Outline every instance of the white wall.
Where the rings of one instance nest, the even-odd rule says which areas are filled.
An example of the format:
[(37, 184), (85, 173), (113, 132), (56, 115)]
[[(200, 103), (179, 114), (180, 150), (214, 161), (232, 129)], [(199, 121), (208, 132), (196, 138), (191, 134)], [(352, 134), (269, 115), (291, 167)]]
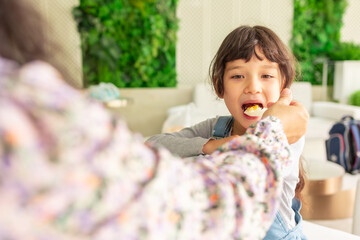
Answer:
[[(277, 33), (287, 45), (291, 37), (293, 14), (293, 0), (180, 0), (178, 6), (178, 10), (177, 14), (180, 19), (180, 28), (178, 34), (177, 54), (176, 58), (179, 87), (186, 86), (194, 86), (196, 83), (208, 80), (208, 69), (212, 59), (225, 36), (238, 26), (246, 24), (251, 25), (264, 25), (270, 28)], [(353, 41), (360, 44), (360, 0), (348, 0), (348, 6), (344, 16), (344, 25), (341, 32), (341, 37), (342, 41)]]
[(58, 62), (66, 69), (67, 76), (64, 76), (68, 81), (71, 84), (75, 87), (80, 88), (83, 86), (82, 81), (82, 59), (80, 43), (80, 37), (77, 30), (77, 26), (72, 15), (72, 9), (79, 4), (79, 0), (23, 0), (27, 1), (36, 8), (47, 22), (50, 29), (47, 32), (50, 39), (59, 47), (59, 51), (54, 52), (54, 59)]
[[(293, 13), (293, 0), (179, 0), (177, 12), (180, 22), (180, 28), (178, 33), (177, 54), (176, 58), (179, 87), (185, 86), (190, 87), (195, 85), (196, 83), (208, 80), (208, 69), (211, 61), (223, 39), (230, 31), (239, 26), (245, 24), (254, 25), (258, 24), (267, 26), (276, 32), (285, 43), (289, 42), (291, 36)], [(64, 50), (59, 57), (61, 62), (63, 62), (70, 73), (73, 84), (78, 87), (82, 87), (81, 78), (82, 73), (81, 66), (81, 61), (80, 42), (76, 27), (76, 24), (72, 17), (71, 11), (74, 6), (78, 5), (79, 0), (28, 0), (33, 4), (43, 13), (52, 26), (53, 32), (50, 36), (57, 40), (62, 46)], [(344, 16), (344, 25), (342, 29), (342, 40), (360, 43), (360, 22), (358, 16), (360, 12), (360, 0), (348, 0), (349, 5)]]
[(177, 52), (176, 58), (179, 87), (186, 86), (194, 86), (196, 83), (208, 80), (208, 70), (211, 61), (221, 43), (228, 33), (240, 25), (263, 25), (268, 27), (275, 31), (283, 41), (287, 44), (291, 37), (293, 13), (293, 0), (198, 0), (179, 0), (177, 12), (180, 21), (180, 28), (178, 33)]
[(359, 19), (360, 11), (360, 0), (347, 0), (348, 2), (348, 6), (344, 15), (343, 20), (344, 25), (343, 26), (341, 30), (341, 40), (344, 41), (351, 41), (360, 44), (360, 17)]

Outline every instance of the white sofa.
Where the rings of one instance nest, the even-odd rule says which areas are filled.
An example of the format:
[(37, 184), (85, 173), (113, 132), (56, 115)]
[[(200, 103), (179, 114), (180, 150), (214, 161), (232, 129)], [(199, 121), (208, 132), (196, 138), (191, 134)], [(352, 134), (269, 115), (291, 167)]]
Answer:
[[(305, 143), (303, 155), (307, 161), (326, 161), (325, 140), (328, 136), (328, 132), (333, 124), (345, 115), (350, 115), (357, 119), (360, 119), (360, 107), (351, 106), (332, 102), (312, 102), (312, 88), (309, 83), (301, 82), (296, 82), (291, 87), (294, 99), (302, 103), (310, 113), (310, 118), (305, 138)], [(162, 131), (167, 132), (181, 129), (181, 128), (193, 125), (208, 118), (218, 115), (230, 115), (223, 101), (217, 98), (209, 84), (199, 84), (194, 88), (193, 102), (189, 104), (174, 107), (169, 109), (167, 118), (163, 125)], [(304, 221), (304, 230), (309, 239), (360, 239), (360, 237), (341, 231), (335, 229), (322, 226), (312, 223), (308, 221)], [(357, 178), (351, 178), (347, 183), (351, 188), (355, 188), (356, 184)], [(360, 219), (360, 206), (355, 206), (357, 212), (353, 219)], [(353, 232), (360, 236), (360, 225), (357, 229), (355, 225)], [(360, 205), (360, 188), (358, 191), (357, 201)]]

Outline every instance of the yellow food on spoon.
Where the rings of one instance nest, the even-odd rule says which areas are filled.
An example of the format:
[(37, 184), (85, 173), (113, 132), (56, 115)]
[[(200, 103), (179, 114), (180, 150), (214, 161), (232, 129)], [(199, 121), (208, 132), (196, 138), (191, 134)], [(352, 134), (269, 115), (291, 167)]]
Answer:
[(260, 109), (259, 105), (255, 105), (253, 106), (252, 106), (248, 108), (247, 109), (247, 110), (252, 111), (254, 111), (258, 109), (259, 107)]
[(262, 108), (258, 105), (257, 104), (247, 108), (244, 113), (249, 116), (262, 116), (262, 115), (266, 110), (266, 108)]

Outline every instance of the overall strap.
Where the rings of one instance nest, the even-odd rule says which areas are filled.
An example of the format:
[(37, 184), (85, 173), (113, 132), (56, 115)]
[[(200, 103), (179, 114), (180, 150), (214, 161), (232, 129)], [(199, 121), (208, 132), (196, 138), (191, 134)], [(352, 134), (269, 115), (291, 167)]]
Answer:
[(223, 138), (228, 136), (231, 130), (232, 126), (234, 120), (232, 116), (220, 116), (218, 119), (217, 123), (216, 123), (214, 128), (212, 134), (214, 138)]

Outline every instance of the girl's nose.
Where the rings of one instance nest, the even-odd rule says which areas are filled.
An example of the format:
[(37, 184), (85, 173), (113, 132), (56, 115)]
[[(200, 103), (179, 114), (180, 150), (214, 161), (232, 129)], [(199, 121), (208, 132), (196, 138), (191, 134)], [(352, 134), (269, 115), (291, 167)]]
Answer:
[(262, 92), (262, 89), (260, 81), (256, 78), (250, 78), (252, 79), (248, 79), (247, 84), (244, 90), (244, 93), (249, 94), (257, 94)]

